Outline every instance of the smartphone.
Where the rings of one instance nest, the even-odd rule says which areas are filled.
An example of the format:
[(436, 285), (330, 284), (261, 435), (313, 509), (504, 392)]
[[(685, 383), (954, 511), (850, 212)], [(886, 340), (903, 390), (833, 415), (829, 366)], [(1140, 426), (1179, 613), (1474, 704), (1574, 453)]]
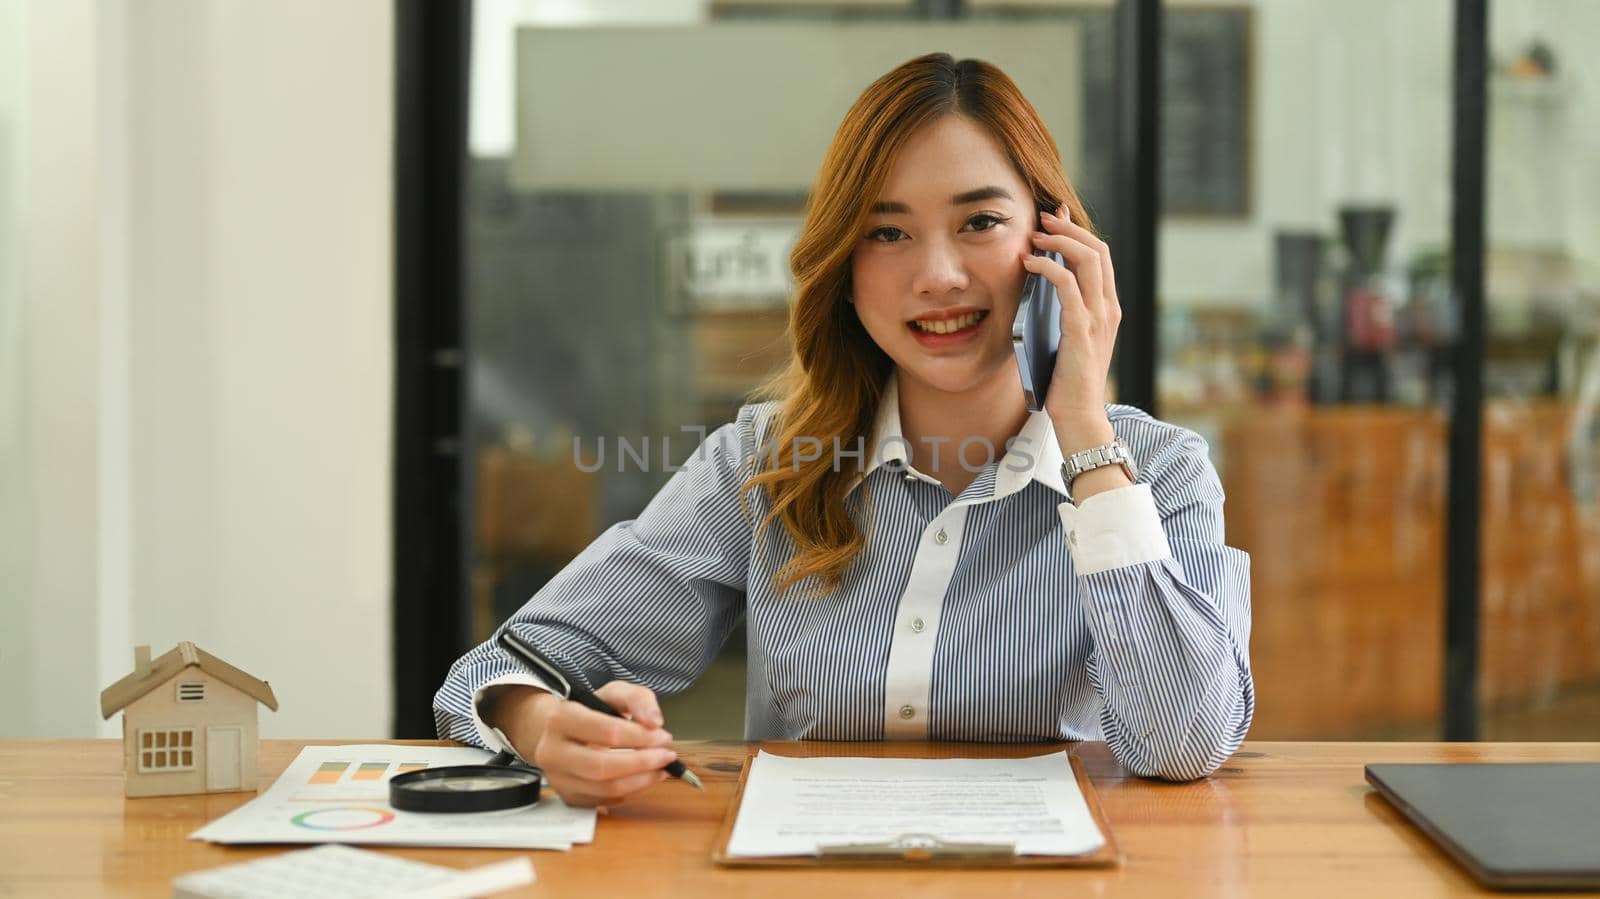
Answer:
[[(1061, 308), (1057, 291), (1053, 283), (1041, 274), (1029, 272), (1025, 280), (1012, 330), (1012, 343), (1029, 412), (1043, 411), (1045, 395), (1051, 381), (1059, 347)], [(1060, 253), (1035, 251), (1033, 255), (1046, 257), (1065, 265)]]

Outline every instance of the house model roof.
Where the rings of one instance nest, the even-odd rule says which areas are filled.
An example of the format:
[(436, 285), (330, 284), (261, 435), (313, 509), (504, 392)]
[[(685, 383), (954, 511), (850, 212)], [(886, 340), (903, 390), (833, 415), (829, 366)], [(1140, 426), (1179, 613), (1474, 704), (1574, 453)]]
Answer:
[(277, 701), (269, 684), (252, 676), (197, 647), (194, 643), (186, 641), (151, 661), (148, 671), (143, 674), (136, 670), (103, 690), (99, 698), (103, 718), (108, 718), (157, 687), (165, 683), (191, 666), (196, 666), (221, 681), (248, 695), (275, 711), (277, 707)]

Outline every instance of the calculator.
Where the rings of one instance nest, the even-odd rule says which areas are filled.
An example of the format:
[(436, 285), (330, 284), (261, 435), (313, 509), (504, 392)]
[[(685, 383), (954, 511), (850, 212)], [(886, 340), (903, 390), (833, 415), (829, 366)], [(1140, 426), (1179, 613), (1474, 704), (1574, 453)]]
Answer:
[(357, 899), (391, 897), (398, 899), (468, 899), (531, 883), (535, 878), (532, 864), (526, 856), (467, 870), (435, 865), (343, 845), (330, 844), (183, 875), (173, 881), (173, 899), (278, 899), (289, 896), (311, 899)]

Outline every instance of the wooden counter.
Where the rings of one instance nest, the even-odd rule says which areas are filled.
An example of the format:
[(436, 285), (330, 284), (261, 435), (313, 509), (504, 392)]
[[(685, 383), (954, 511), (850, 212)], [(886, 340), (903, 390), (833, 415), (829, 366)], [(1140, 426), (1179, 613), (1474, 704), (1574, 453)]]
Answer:
[[(1388, 407), (1324, 407), (1240, 412), (1212, 424), (1220, 438), (1212, 453), (1223, 473), (1229, 543), (1251, 553), (1254, 626), (1251, 643), (1259, 702), (1252, 737), (1316, 739), (1425, 730), (1441, 716), (1447, 462), (1445, 417), (1435, 410)], [(1584, 462), (1571, 454), (1574, 408), (1566, 402), (1494, 402), (1486, 408), (1482, 518), (1481, 694), (1484, 703), (1536, 703), (1572, 687), (1600, 688), (1600, 506), (1580, 501), (1572, 475)]]

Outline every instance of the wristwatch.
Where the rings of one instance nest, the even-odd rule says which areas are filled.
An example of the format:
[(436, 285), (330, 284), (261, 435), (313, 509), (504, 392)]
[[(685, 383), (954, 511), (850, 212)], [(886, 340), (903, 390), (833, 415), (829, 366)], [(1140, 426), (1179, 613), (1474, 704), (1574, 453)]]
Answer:
[(1131, 481), (1137, 481), (1137, 469), (1130, 450), (1119, 440), (1115, 440), (1111, 443), (1086, 449), (1072, 454), (1062, 464), (1062, 477), (1069, 499), (1075, 502), (1072, 497), (1071, 485), (1077, 476), (1096, 469), (1113, 465), (1120, 465)]

